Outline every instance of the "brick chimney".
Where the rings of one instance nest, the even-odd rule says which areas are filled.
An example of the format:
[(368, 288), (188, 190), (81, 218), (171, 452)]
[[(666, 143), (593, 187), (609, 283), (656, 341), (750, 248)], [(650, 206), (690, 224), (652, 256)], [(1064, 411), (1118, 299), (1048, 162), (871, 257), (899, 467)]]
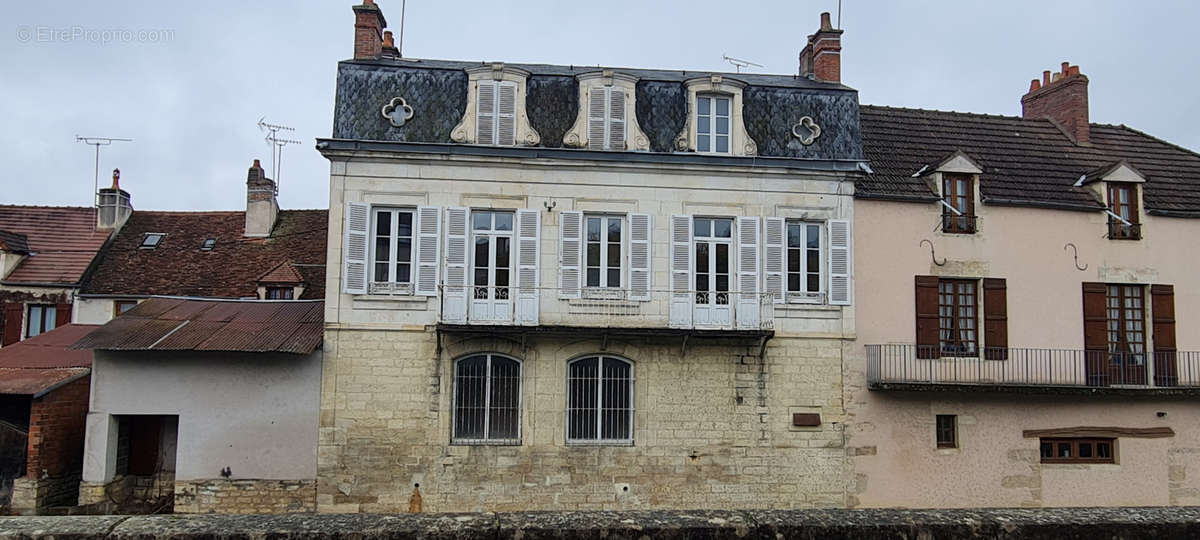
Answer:
[(279, 210), (276, 198), (276, 186), (275, 182), (266, 177), (259, 160), (255, 159), (248, 172), (247, 181), (247, 205), (245, 215), (244, 237), (269, 237), (274, 226)]
[(355, 26), (354, 59), (378, 58), (382, 51), (383, 30), (387, 24), (380, 8), (375, 4), (374, 0), (363, 0), (363, 4), (352, 6), (355, 14)]
[(109, 188), (100, 188), (97, 194), (97, 205), (98, 207), (96, 228), (102, 230), (110, 230), (119, 229), (125, 222), (133, 211), (130, 194), (120, 188), (119, 183), (120, 173), (119, 169), (113, 169), (112, 184)]
[(840, 64), (841, 36), (844, 30), (832, 28), (829, 12), (823, 12), (820, 16), (820, 26), (817, 32), (809, 36), (807, 45), (801, 52), (799, 56), (799, 74), (819, 81), (840, 83)]
[(1088, 78), (1079, 72), (1079, 66), (1072, 66), (1067, 62), (1063, 62), (1059, 73), (1052, 73), (1048, 70), (1043, 72), (1041, 81), (1033, 79), (1028, 93), (1021, 98), (1022, 117), (1032, 119), (1050, 119), (1058, 123), (1080, 145), (1090, 144), (1090, 135), (1088, 105)]

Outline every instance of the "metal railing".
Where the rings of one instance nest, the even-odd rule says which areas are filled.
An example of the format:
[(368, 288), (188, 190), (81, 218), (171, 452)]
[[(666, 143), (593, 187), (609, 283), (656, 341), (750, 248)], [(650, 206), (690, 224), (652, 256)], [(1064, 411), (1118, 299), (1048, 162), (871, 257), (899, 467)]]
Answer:
[(1139, 223), (1123, 223), (1113, 219), (1108, 220), (1108, 237), (1112, 239), (1137, 240), (1141, 239), (1142, 233), (1142, 225)]
[(947, 233), (972, 234), (977, 231), (977, 216), (971, 215), (957, 215), (946, 212), (942, 216), (941, 227), (942, 231)]
[(1200, 387), (1200, 352), (1115, 353), (1069, 349), (1017, 348), (987, 348), (967, 356), (960, 352), (942, 352), (938, 346), (918, 346), (910, 344), (866, 345), (868, 383), (900, 383), (942, 385), (1039, 386), (1098, 388), (1118, 387), (1161, 388)]
[[(440, 285), (438, 322), (456, 324), (541, 325), (626, 328), (674, 328), (728, 330), (773, 330), (775, 318), (773, 296), (769, 293), (649, 290), (638, 294), (622, 288), (596, 288), (568, 289), (552, 287), (482, 286), (453, 287)], [(524, 310), (536, 309), (532, 314)]]

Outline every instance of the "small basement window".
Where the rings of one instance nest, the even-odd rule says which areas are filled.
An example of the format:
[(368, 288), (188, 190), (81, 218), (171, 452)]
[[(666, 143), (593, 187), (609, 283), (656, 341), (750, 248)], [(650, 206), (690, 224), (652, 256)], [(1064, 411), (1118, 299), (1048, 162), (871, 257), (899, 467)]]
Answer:
[(1116, 440), (1112, 438), (1041, 438), (1040, 443), (1040, 449), (1041, 463), (1115, 463), (1115, 450)]
[(936, 415), (936, 445), (938, 449), (953, 448), (958, 448), (957, 433), (957, 419), (956, 415)]
[(165, 236), (165, 233), (146, 233), (144, 236), (139, 248), (144, 249), (155, 249), (161, 242)]
[(215, 248), (216, 240), (215, 238), (206, 238), (202, 243), (200, 249), (203, 251), (210, 251)]

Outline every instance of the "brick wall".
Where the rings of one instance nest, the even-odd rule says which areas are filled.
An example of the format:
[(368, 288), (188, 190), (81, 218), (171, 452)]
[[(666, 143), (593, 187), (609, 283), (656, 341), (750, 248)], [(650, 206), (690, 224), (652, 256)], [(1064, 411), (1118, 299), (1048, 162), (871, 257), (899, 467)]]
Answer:
[[(777, 336), (768, 343), (765, 363), (759, 363), (756, 344), (692, 339), (683, 352), (681, 339), (619, 340), (537, 338), (526, 345), (507, 340), (443, 336), (444, 351), (438, 356), (432, 331), (327, 331), (322, 397), (317, 501), (320, 512), (406, 512), (414, 485), (419, 483), (425, 511), (575, 510), (720, 507), (769, 508), (843, 506), (849, 477), (843, 444), (840, 376), (841, 340)], [(450, 444), (452, 359), (478, 352), (498, 352), (523, 360), (522, 444), (518, 446), (463, 446)], [(565, 443), (566, 362), (582, 354), (612, 354), (635, 362), (635, 440), (632, 446), (573, 446)], [(793, 412), (820, 412), (824, 424), (817, 428), (791, 428)]]
[(43, 397), (32, 400), (25, 476), (14, 482), (13, 509), (21, 511), (33, 511), (47, 507), (75, 504), (82, 470), (84, 436), (91, 378), (84, 377), (52, 391)]

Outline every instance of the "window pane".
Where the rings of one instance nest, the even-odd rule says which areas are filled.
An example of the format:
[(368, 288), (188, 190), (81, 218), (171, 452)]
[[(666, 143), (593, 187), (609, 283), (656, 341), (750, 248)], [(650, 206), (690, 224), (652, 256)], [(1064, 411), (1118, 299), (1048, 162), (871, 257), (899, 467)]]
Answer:
[(473, 230), (491, 230), (491, 222), (492, 216), (491, 212), (482, 211), (472, 213)]
[(376, 263), (374, 266), (374, 275), (373, 280), (379, 282), (386, 282), (390, 281), (389, 276), (389, 263)]
[(1078, 446), (1078, 458), (1091, 458), (1093, 453), (1092, 452), (1092, 444), (1089, 442), (1080, 442)]
[(788, 291), (801, 291), (801, 275), (798, 273), (788, 273)]
[(412, 244), (411, 238), (399, 238), (397, 245), (397, 260), (403, 262), (410, 262), (411, 258)]
[(715, 245), (716, 265), (715, 271), (718, 273), (729, 273), (729, 244), (723, 243), (719, 243)]
[(807, 270), (811, 273), (819, 273), (820, 266), (819, 255), (819, 250), (808, 249), (810, 250), (806, 250), (807, 254)]
[(699, 136), (697, 140), (697, 152), (706, 152), (710, 151), (710, 141), (708, 136)]
[[(497, 269), (495, 272), (495, 285), (498, 287), (503, 287), (509, 285), (509, 270), (505, 269)], [(496, 298), (501, 299), (505, 298), (504, 291), (499, 291), (498, 289)]]
[(718, 152), (724, 153), (729, 151), (728, 146), (728, 137), (723, 135), (718, 135), (716, 138), (715, 151)]
[(708, 135), (710, 132), (710, 118), (707, 116), (699, 116), (697, 120), (697, 135)]
[(379, 211), (376, 215), (376, 235), (386, 236), (390, 234), (391, 230), (391, 220), (392, 216), (391, 212), (383, 211)]
[(474, 263), (476, 267), (480, 267), (487, 268), (489, 261), (489, 252), (488, 237), (475, 237), (475, 256)]
[(495, 213), (495, 230), (500, 231), (509, 231), (513, 230), (513, 214), (509, 213), (499, 213)]
[(698, 114), (708, 115), (711, 111), (710, 98), (704, 97), (697, 97), (697, 110)]
[(1072, 454), (1071, 451), (1071, 444), (1067, 442), (1060, 442), (1057, 446), (1057, 458), (1070, 458)]
[(706, 243), (697, 243), (695, 247), (696, 253), (695, 271), (698, 273), (707, 273), (709, 265), (709, 245)]
[(801, 250), (797, 249), (787, 249), (788, 269), (789, 272), (801, 272)]
[(621, 264), (621, 245), (618, 243), (608, 244), (607, 265), (611, 268), (620, 268)]
[(713, 220), (714, 236), (720, 238), (731, 238), (731, 234), (732, 220), (728, 219), (717, 219)]
[(619, 243), (621, 240), (621, 220), (614, 218), (610, 218), (608, 221), (608, 242)]
[(505, 237), (495, 237), (496, 247), (496, 268), (508, 268), (510, 265), (510, 248), (511, 238)]
[(718, 274), (715, 278), (716, 287), (715, 290), (721, 292), (726, 292), (730, 290), (729, 285), (729, 274)]
[(41, 332), (41, 326), (43, 318), (43, 308), (40, 306), (30, 306), (27, 324), (27, 337), (33, 337), (39, 335)]
[(598, 358), (594, 357), (577, 360), (569, 365), (568, 382), (568, 439), (588, 440), (597, 438), (598, 407), (597, 396)]
[(1040, 450), (1041, 458), (1054, 458), (1053, 444), (1049, 442), (1041, 442), (1040, 445)]
[(709, 291), (709, 278), (708, 274), (697, 274), (695, 278), (696, 282), (696, 289), (699, 291)]
[(809, 292), (820, 292), (820, 277), (818, 273), (809, 273), (807, 277), (807, 286), (806, 290)]
[(609, 269), (607, 278), (607, 287), (620, 287), (620, 269)]
[(716, 129), (716, 133), (720, 135), (729, 135), (729, 119), (726, 117), (718, 117), (715, 119)]
[(729, 98), (715, 98), (716, 108), (716, 114), (722, 116), (729, 116)]
[(804, 243), (803, 226), (798, 223), (788, 223), (787, 226), (788, 232), (787, 243), (788, 247), (802, 247)]
[(598, 267), (600, 264), (601, 255), (600, 248), (601, 247), (599, 243), (588, 243), (587, 248), (587, 266), (591, 266)]
[(586, 240), (590, 242), (596, 242), (600, 241), (601, 218), (588, 218), (586, 234), (587, 234)]
[(412, 237), (412, 214), (409, 212), (400, 212), (398, 216), (398, 221), (399, 223), (397, 231), (398, 236)]
[(817, 225), (811, 224), (807, 226), (807, 231), (806, 246), (809, 248), (819, 249), (820, 245), (820, 227)]
[(399, 283), (411, 283), (411, 268), (410, 264), (399, 264), (397, 267), (397, 277), (396, 281)]
[(600, 287), (600, 280), (601, 270), (598, 268), (588, 268), (586, 272), (587, 278), (586, 276), (587, 281), (586, 286), (591, 287)]
[(693, 234), (697, 237), (707, 237), (711, 236), (712, 219), (704, 218), (696, 218), (694, 224), (694, 229)]
[(1098, 442), (1096, 445), (1096, 453), (1098, 458), (1112, 458), (1111, 448), (1111, 444), (1107, 442)]

